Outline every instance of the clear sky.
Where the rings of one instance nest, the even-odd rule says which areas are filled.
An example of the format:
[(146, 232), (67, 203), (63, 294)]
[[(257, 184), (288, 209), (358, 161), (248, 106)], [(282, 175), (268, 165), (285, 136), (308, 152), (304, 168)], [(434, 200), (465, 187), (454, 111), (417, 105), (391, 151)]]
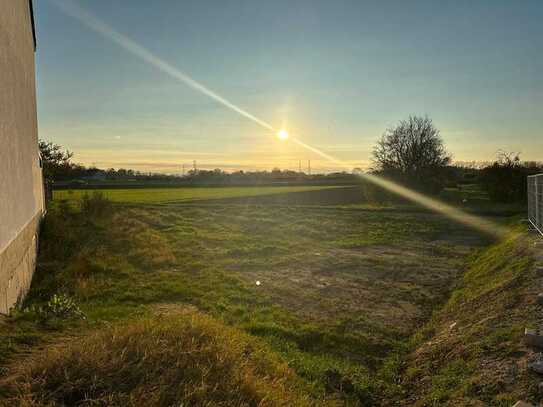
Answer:
[[(411, 114), (428, 115), (433, 119), (455, 161), (491, 160), (499, 148), (519, 152), (524, 159), (543, 160), (543, 0), (376, 1), (284, 0), (194, 0), (73, 0), (100, 20), (235, 104), (278, 128), (285, 126), (305, 142), (355, 166), (368, 166), (372, 147), (385, 129)], [(246, 169), (297, 168), (299, 160), (312, 160), (312, 168), (329, 172), (335, 166), (291, 143), (278, 142), (270, 132), (165, 74), (59, 10), (51, 0), (34, 0), (37, 30), (38, 113), (40, 137), (63, 145), (75, 152), (76, 161), (100, 167), (122, 167), (148, 171), (179, 172), (181, 164), (197, 160), (201, 168)]]

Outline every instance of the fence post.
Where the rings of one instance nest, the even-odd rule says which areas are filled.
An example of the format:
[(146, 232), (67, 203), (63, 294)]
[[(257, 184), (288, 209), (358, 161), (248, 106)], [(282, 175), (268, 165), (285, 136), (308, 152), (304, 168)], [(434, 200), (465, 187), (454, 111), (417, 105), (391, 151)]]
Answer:
[(535, 178), (534, 176), (535, 190), (535, 207), (536, 225), (539, 229), (541, 227), (541, 223), (540, 219), (541, 213), (540, 215), (541, 210), (539, 202), (539, 193), (538, 189), (539, 183), (539, 178), (542, 178), (542, 176), (536, 176)]

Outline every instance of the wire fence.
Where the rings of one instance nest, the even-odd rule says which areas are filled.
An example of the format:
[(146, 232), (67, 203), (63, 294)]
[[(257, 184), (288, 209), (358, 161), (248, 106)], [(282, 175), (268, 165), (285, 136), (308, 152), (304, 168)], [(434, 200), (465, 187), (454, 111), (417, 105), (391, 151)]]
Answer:
[(539, 175), (528, 176), (528, 218), (531, 224), (543, 235), (543, 174), (537, 174)]

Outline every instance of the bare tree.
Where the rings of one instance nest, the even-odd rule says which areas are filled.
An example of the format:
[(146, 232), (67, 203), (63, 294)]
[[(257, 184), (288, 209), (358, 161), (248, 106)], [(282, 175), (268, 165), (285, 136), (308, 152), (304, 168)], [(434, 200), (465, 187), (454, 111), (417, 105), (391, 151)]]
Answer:
[(388, 176), (406, 181), (414, 181), (422, 185), (427, 181), (431, 183), (435, 190), (436, 177), (451, 162), (451, 158), (446, 150), (438, 129), (434, 125), (431, 119), (427, 117), (411, 116), (406, 120), (401, 120), (396, 127), (387, 129), (374, 148), (373, 153), (374, 170)]

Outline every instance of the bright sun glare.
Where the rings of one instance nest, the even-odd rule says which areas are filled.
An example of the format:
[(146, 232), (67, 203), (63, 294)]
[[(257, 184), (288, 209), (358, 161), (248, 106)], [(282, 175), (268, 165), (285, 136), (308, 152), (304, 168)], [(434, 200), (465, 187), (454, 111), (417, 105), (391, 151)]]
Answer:
[(289, 133), (285, 130), (283, 129), (277, 132), (277, 137), (282, 140), (284, 140), (288, 139), (289, 135)]

